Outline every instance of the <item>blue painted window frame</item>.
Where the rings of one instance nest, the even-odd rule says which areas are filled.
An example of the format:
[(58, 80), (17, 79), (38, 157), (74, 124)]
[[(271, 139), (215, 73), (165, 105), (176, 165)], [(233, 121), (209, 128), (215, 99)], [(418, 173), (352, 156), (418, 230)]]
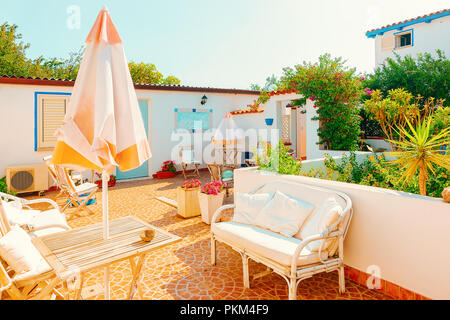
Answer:
[(58, 95), (69, 96), (73, 93), (63, 92), (47, 92), (38, 91), (34, 92), (34, 151), (38, 152), (38, 113), (38, 96), (41, 95)]
[(396, 39), (397, 35), (405, 34), (406, 33), (411, 32), (411, 46), (395, 47), (394, 50), (398, 50), (407, 47), (413, 47), (414, 45), (414, 29), (412, 28), (410, 29), (404, 30), (397, 32), (393, 34), (395, 38), (395, 42), (396, 44)]

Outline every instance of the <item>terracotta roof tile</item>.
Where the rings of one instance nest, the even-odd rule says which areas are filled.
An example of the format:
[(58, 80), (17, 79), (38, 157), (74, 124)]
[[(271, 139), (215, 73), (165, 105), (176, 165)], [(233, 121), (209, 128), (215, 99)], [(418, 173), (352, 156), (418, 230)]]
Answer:
[[(135, 89), (150, 90), (184, 91), (191, 92), (216, 93), (243, 94), (248, 95), (258, 95), (261, 93), (258, 91), (239, 89), (216, 88), (208, 87), (196, 87), (192, 86), (172, 85), (162, 85), (148, 84), (134, 83)], [(2, 75), (0, 78), (0, 83), (31, 85), (64, 86), (72, 86), (76, 83), (74, 80), (58, 79), (37, 78), (19, 76), (19, 77), (14, 76)]]
[(265, 111), (261, 109), (257, 110), (249, 109), (243, 109), (241, 110), (236, 110), (231, 112), (232, 115), (251, 114), (258, 113), (262, 113)]
[(375, 31), (379, 31), (383, 29), (395, 26), (406, 23), (411, 22), (429, 17), (436, 16), (434, 15), (442, 14), (448, 12), (450, 12), (450, 9), (444, 9), (442, 10), (424, 15), (413, 18), (399, 22), (394, 23), (375, 29), (370, 30), (365, 33), (370, 33)]

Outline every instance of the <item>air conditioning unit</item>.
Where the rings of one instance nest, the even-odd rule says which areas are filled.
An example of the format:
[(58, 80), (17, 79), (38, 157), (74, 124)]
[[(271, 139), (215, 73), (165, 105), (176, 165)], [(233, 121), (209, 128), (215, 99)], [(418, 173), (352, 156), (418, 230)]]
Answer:
[(48, 171), (46, 166), (42, 164), (37, 164), (35, 165), (30, 165), (18, 166), (10, 167), (6, 168), (6, 181), (9, 191), (13, 191), (17, 193), (42, 192), (48, 190), (49, 186)]

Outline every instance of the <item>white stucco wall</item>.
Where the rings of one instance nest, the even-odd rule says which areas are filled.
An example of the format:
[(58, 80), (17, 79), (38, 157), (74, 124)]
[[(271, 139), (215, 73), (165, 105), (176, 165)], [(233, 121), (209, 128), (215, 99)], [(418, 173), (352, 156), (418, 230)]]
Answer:
[[(34, 151), (35, 127), (35, 92), (71, 92), (73, 87), (5, 84), (0, 84), (0, 177), (5, 176), (5, 168), (10, 166), (42, 163), (42, 158), (52, 153), (50, 152)], [(171, 134), (174, 128), (174, 108), (200, 108), (200, 101), (203, 93), (199, 92), (136, 90), (138, 99), (149, 99), (150, 103), (149, 118), (149, 134), (151, 147), (153, 155), (149, 167), (149, 176), (158, 171), (163, 161), (170, 160), (171, 150), (178, 142), (171, 142)], [(224, 114), (251, 103), (255, 99), (254, 95), (207, 93), (208, 101), (204, 108), (213, 109), (213, 127), (217, 127)], [(237, 119), (240, 125), (247, 127), (256, 127), (264, 123), (260, 115), (255, 116), (244, 119)]]
[(433, 299), (450, 299), (450, 257), (447, 253), (446, 247), (450, 240), (450, 204), (444, 202), (440, 199), (411, 194), (403, 192), (367, 186), (311, 178), (300, 176), (285, 176), (256, 170), (255, 167), (235, 170), (235, 194), (239, 192), (244, 193), (251, 191), (259, 185), (270, 181), (284, 179), (338, 190), (347, 194), (352, 200), (354, 211), (348, 234), (344, 243), (344, 264), (368, 273), (369, 266), (377, 266), (380, 271), (380, 277), (407, 289)]
[(450, 16), (448, 16), (431, 21), (431, 23), (420, 23), (405, 27), (403, 31), (413, 29), (414, 31), (414, 45), (410, 47), (386, 51), (382, 51), (381, 44), (383, 38), (390, 37), (395, 33), (400, 32), (399, 30), (392, 30), (385, 33), (381, 36), (376, 36), (375, 41), (375, 60), (376, 66), (382, 64), (385, 59), (389, 57), (394, 58), (394, 51), (401, 56), (410, 55), (414, 56), (418, 53), (425, 53), (423, 52), (434, 53), (438, 49), (443, 50), (448, 59), (450, 56)]

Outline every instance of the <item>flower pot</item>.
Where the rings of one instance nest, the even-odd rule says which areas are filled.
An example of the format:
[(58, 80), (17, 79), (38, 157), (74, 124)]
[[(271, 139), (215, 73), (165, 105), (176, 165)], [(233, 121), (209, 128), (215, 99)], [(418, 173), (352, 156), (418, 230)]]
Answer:
[(157, 173), (157, 178), (160, 179), (166, 179), (175, 177), (176, 173), (174, 172), (166, 171), (162, 172), (164, 171), (160, 171), (158, 172)]
[(211, 224), (211, 221), (214, 214), (217, 210), (218, 209), (222, 206), (225, 193), (221, 192), (217, 195), (210, 195), (203, 193), (199, 193), (199, 200), (202, 219), (203, 223)]
[[(113, 180), (109, 180), (108, 183), (108, 187), (114, 187), (116, 185), (116, 181), (115, 179)], [(102, 188), (102, 180), (99, 180), (95, 181), (95, 182), (99, 188)]]
[(274, 119), (272, 118), (267, 118), (266, 117), (265, 122), (267, 126), (272, 126), (274, 121)]
[(177, 189), (177, 196), (178, 214), (184, 218), (188, 218), (197, 216), (201, 215), (199, 203), (199, 199), (200, 187), (196, 188), (186, 189), (179, 187)]

